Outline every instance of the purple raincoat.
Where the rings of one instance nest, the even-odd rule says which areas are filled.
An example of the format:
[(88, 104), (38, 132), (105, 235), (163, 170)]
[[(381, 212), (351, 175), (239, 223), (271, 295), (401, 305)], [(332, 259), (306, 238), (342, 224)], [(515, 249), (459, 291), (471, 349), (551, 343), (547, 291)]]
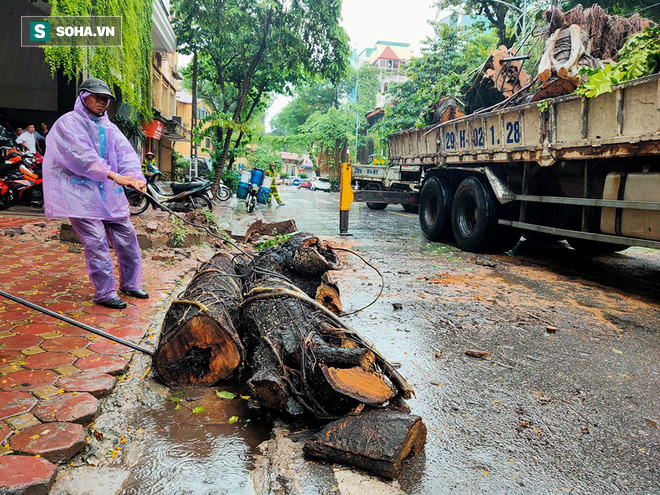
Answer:
[(122, 187), (107, 178), (110, 171), (144, 181), (139, 158), (129, 142), (114, 123), (109, 121), (107, 114), (99, 118), (90, 116), (79, 97), (76, 101), (74, 109), (58, 119), (46, 137), (47, 151), (43, 165), (45, 215), (52, 218), (65, 217), (82, 218), (96, 220), (115, 220), (128, 217), (130, 213), (127, 200)]

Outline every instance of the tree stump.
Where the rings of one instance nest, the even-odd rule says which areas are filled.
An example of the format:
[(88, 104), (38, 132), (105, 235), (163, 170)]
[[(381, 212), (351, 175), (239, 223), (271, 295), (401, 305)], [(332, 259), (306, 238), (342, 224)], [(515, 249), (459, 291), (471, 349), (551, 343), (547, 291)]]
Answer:
[(167, 386), (195, 386), (212, 385), (219, 381), (231, 377), (241, 364), (244, 356), (243, 346), (236, 330), (239, 313), (239, 304), (241, 300), (241, 281), (235, 274), (233, 262), (230, 256), (220, 252), (200, 267), (184, 292), (172, 303), (165, 316), (159, 343), (153, 358), (153, 368)]
[(304, 452), (306, 456), (333, 462), (337, 462), (360, 468), (389, 479), (399, 476), (405, 460), (419, 453), (425, 444), (427, 429), (420, 417), (393, 410), (375, 410), (362, 413), (357, 416), (349, 416), (328, 424), (311, 440), (305, 443)]

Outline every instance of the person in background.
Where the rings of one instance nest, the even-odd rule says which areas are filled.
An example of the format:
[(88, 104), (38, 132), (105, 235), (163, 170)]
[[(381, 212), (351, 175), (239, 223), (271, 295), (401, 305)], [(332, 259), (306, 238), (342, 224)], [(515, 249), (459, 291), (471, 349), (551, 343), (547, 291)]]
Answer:
[(45, 155), (46, 147), (46, 137), (49, 131), (47, 124), (44, 122), (40, 122), (40, 129), (39, 134), (43, 137), (37, 139), (37, 147), (41, 155)]
[(146, 154), (142, 163), (142, 171), (145, 176), (152, 175), (158, 171), (155, 160), (155, 156), (153, 152), (149, 151)]
[(271, 163), (268, 170), (266, 171), (266, 175), (272, 178), (273, 180), (270, 187), (270, 194), (268, 198), (268, 206), (272, 206), (272, 198), (275, 198), (279, 206), (283, 206), (284, 204), (280, 198), (279, 195), (276, 183), (276, 178), (277, 174), (276, 169), (276, 163)]
[(109, 308), (122, 309), (128, 305), (117, 294), (113, 261), (109, 249), (109, 239), (117, 255), (120, 275), (119, 288), (123, 293), (133, 297), (147, 299), (149, 294), (141, 287), (141, 254), (135, 230), (130, 221), (128, 203), (123, 186), (145, 191), (146, 186), (138, 155), (119, 129), (107, 118), (106, 109), (114, 97), (108, 85), (100, 79), (92, 78), (84, 81), (80, 86), (74, 110), (65, 114), (56, 121), (46, 139), (49, 151), (44, 160), (43, 168), (45, 215), (51, 218), (69, 218), (72, 226), (83, 244), (87, 271), (95, 291), (94, 302)]
[(24, 131), (25, 130), (21, 127), (16, 127), (15, 132), (16, 137), (18, 138)]
[(34, 154), (38, 153), (37, 144), (37, 139), (43, 137), (35, 131), (35, 126), (31, 123), (27, 123), (25, 130), (16, 140), (17, 144)]

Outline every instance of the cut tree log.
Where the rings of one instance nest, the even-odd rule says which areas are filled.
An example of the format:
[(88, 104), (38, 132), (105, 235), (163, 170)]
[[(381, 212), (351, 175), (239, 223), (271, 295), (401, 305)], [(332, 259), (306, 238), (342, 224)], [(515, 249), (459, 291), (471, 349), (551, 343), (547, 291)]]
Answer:
[(420, 417), (393, 410), (373, 410), (354, 416), (346, 417), (328, 424), (311, 440), (305, 443), (303, 450), (306, 456), (333, 462), (337, 462), (360, 468), (389, 479), (395, 478), (400, 474), (405, 460), (419, 453), (425, 445), (427, 429)]
[[(285, 411), (293, 415), (300, 415), (306, 410), (320, 418), (339, 417), (367, 405), (385, 406), (399, 395), (409, 399), (413, 391), (398, 373), (375, 349), (331, 312), (312, 299), (299, 289), (280, 278), (264, 277), (253, 281), (248, 285), (241, 312), (242, 327), (247, 335), (246, 339), (255, 350), (249, 364), (254, 374), (247, 382), (253, 396), (265, 406)], [(291, 397), (297, 402), (298, 406), (291, 403)]]
[(232, 258), (224, 253), (218, 253), (209, 262), (202, 264), (184, 292), (177, 300), (173, 301), (164, 318), (160, 340), (153, 358), (154, 369), (163, 382), (169, 386), (188, 386), (211, 385), (232, 376), (242, 363), (244, 355), (243, 346), (235, 327), (238, 323), (241, 288), (240, 281), (235, 274)]
[(318, 286), (314, 297), (316, 301), (327, 308), (335, 314), (339, 316), (342, 312), (342, 306), (339, 286), (335, 278), (329, 270), (321, 278), (320, 286)]
[(337, 314), (341, 313), (341, 305), (339, 289), (336, 283), (327, 272), (340, 269), (341, 264), (336, 254), (330, 245), (312, 234), (306, 233), (299, 233), (294, 235), (281, 245), (272, 247), (266, 250), (255, 259), (253, 265), (249, 265), (239, 268), (238, 272), (245, 275), (252, 267), (257, 277), (265, 271), (279, 273), (308, 295)]
[(249, 242), (255, 235), (264, 235), (273, 236), (281, 234), (293, 233), (298, 230), (294, 221), (290, 219), (278, 222), (267, 223), (263, 218), (246, 218), (233, 225), (230, 234), (232, 238), (241, 242)]

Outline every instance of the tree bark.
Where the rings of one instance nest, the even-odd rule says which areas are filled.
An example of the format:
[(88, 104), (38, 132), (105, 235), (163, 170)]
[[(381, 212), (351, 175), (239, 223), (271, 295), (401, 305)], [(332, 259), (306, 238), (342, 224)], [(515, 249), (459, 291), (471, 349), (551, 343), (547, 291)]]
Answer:
[[(338, 417), (360, 409), (364, 404), (383, 406), (400, 393), (373, 357), (373, 352), (354, 337), (355, 349), (342, 347), (347, 334), (332, 327), (333, 319), (301, 291), (279, 278), (265, 277), (254, 280), (247, 286), (246, 299), (242, 305), (241, 318), (247, 339), (256, 349), (249, 364), (254, 374), (248, 381), (251, 392), (263, 405), (297, 415), (307, 411), (320, 418)], [(298, 404), (291, 404), (291, 397)]]
[(220, 252), (200, 267), (183, 294), (172, 303), (165, 316), (159, 343), (153, 358), (154, 370), (165, 384), (172, 387), (185, 386), (213, 385), (217, 382), (231, 377), (242, 364), (244, 353), (243, 346), (236, 330), (238, 320), (241, 291), (240, 279), (235, 277), (233, 262), (230, 256)]
[(311, 440), (305, 443), (304, 452), (306, 456), (349, 465), (360, 468), (389, 479), (396, 478), (400, 473), (405, 460), (419, 453), (425, 444), (427, 429), (420, 417), (392, 410), (376, 410), (365, 412), (357, 416), (349, 416), (328, 424)]

